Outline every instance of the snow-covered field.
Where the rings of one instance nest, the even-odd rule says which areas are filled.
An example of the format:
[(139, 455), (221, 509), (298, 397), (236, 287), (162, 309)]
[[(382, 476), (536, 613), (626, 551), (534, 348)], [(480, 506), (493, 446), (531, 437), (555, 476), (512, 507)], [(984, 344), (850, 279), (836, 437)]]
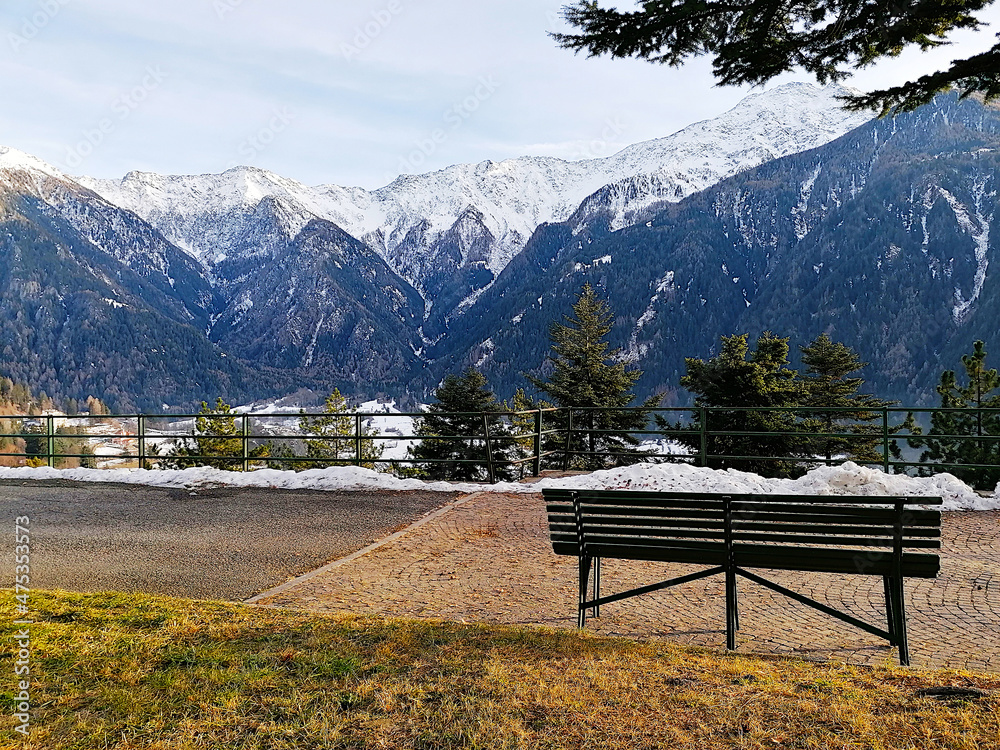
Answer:
[(680, 464), (643, 464), (560, 478), (546, 478), (532, 484), (502, 483), (492, 485), (424, 481), (413, 479), (400, 479), (388, 474), (355, 467), (337, 467), (296, 472), (265, 469), (244, 473), (201, 467), (182, 470), (0, 468), (0, 480), (43, 480), (60, 479), (91, 482), (127, 483), (163, 487), (182, 487), (192, 489), (223, 486), (340, 491), (383, 489), (400, 490), (523, 493), (538, 492), (545, 487), (574, 488), (697, 491), (750, 493), (939, 496), (944, 498), (944, 510), (1000, 510), (1000, 488), (988, 497), (983, 497), (948, 473), (922, 479), (887, 473), (848, 462), (839, 466), (816, 468), (797, 480), (770, 479), (734, 470), (715, 470)]

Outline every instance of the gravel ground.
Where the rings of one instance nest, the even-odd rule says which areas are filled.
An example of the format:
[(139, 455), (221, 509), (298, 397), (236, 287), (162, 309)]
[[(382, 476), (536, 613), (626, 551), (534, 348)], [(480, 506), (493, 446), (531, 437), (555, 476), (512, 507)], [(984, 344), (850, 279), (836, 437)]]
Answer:
[(0, 572), (4, 586), (13, 586), (13, 540), (15, 517), (25, 515), (31, 518), (31, 588), (79, 591), (138, 591), (202, 599), (242, 600), (363, 547), (458, 497), (459, 493), (365, 491), (357, 492), (288, 491), (257, 488), (175, 489), (62, 481), (21, 483), (0, 481), (0, 522), (9, 525), (7, 549), (0, 552), (6, 570)]

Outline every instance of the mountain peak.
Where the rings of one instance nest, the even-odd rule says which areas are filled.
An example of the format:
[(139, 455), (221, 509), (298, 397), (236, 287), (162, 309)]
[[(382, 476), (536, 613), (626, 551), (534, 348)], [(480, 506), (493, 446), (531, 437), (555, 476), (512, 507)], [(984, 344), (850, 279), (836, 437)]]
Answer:
[(38, 172), (61, 179), (65, 179), (66, 175), (51, 165), (37, 158), (19, 150), (5, 146), (0, 146), (0, 170), (23, 171), (29, 171)]
[[(167, 238), (211, 266), (226, 238), (241, 237), (255, 207), (268, 196), (281, 197), (295, 215), (307, 213), (331, 222), (372, 247), (409, 283), (422, 290), (424, 269), (437, 264), (431, 256), (450, 244), (444, 239), (471, 207), (477, 211), (484, 238), (490, 238), (481, 262), (496, 277), (542, 223), (565, 221), (588, 198), (604, 188), (631, 180), (630, 185), (616, 193), (627, 198), (612, 207), (612, 227), (623, 227), (638, 211), (657, 201), (676, 201), (736, 173), (777, 157), (816, 147), (843, 134), (871, 118), (842, 110), (836, 97), (848, 91), (843, 87), (788, 84), (750, 96), (718, 118), (697, 123), (663, 138), (635, 144), (607, 157), (577, 161), (535, 156), (459, 164), (423, 174), (403, 174), (384, 187), (372, 191), (328, 185), (311, 187), (256, 167), (237, 166), (218, 175), (170, 176), (131, 173), (120, 181), (80, 180), (111, 202), (135, 212), (158, 228)], [(412, 229), (423, 226), (421, 243), (414, 244)]]

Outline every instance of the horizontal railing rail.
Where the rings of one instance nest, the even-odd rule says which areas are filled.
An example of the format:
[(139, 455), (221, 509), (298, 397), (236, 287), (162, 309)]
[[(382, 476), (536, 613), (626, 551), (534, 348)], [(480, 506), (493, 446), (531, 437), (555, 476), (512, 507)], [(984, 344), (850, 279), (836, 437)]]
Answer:
[[(433, 413), (437, 417), (469, 422), (467, 434), (424, 434), (408, 427), (431, 415), (427, 412), (258, 413), (74, 415), (0, 415), (0, 460), (10, 464), (64, 466), (74, 463), (104, 467), (134, 464), (141, 468), (161, 466), (209, 465), (246, 471), (275, 466), (350, 465), (386, 468), (399, 474), (436, 465), (478, 465), (489, 482), (513, 471), (538, 476), (544, 468), (592, 468), (597, 462), (609, 466), (640, 462), (685, 462), (701, 466), (728, 463), (781, 462), (809, 465), (853, 460), (891, 472), (1000, 468), (1000, 408), (961, 408), (749, 407), (555, 407), (525, 411)], [(935, 414), (960, 414), (978, 421), (977, 433), (935, 435), (913, 432), (908, 417), (929, 419)], [(978, 448), (976, 454), (957, 460), (916, 459), (914, 450), (950, 440)], [(422, 458), (404, 450), (421, 442), (457, 444), (457, 455), (444, 458)], [(755, 429), (755, 422), (733, 427), (733, 416), (769, 415), (780, 415), (788, 429)], [(308, 432), (298, 422), (319, 419), (341, 424), (337, 435)], [(769, 439), (794, 437), (799, 449), (787, 455), (766, 448)], [(732, 451), (741, 439), (762, 442), (755, 452)], [(373, 432), (373, 420), (396, 423), (391, 432)], [(311, 455), (295, 451), (307, 445), (328, 447)], [(279, 455), (270, 454), (281, 445), (289, 449)], [(396, 450), (390, 456), (376, 446)], [(981, 460), (991, 449), (995, 458)], [(627, 427), (615, 426), (625, 416)], [(864, 456), (853, 455), (863, 445)]]

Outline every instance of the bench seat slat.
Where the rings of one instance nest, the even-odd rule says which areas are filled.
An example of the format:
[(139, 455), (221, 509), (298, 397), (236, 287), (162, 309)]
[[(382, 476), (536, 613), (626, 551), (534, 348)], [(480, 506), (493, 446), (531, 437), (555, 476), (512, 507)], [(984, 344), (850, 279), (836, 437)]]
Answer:
[(594, 556), (603, 558), (704, 565), (714, 566), (725, 564), (726, 554), (724, 548), (717, 550), (692, 549), (681, 547), (646, 547), (622, 545), (610, 543), (600, 543), (587, 547)]
[(672, 491), (661, 493), (655, 491), (641, 490), (604, 490), (582, 489), (578, 490), (545, 488), (542, 494), (548, 499), (569, 499), (575, 494), (579, 495), (581, 499), (587, 502), (592, 502), (596, 501), (605, 502), (646, 501), (657, 497), (668, 502), (721, 503), (725, 493), (677, 492)]
[(734, 509), (743, 505), (765, 504), (769, 506), (773, 503), (787, 503), (820, 508), (825, 505), (859, 506), (863, 508), (867, 506), (881, 507), (886, 506), (893, 506), (900, 502), (906, 505), (942, 505), (943, 499), (939, 497), (905, 496), (810, 495), (787, 495), (783, 494), (765, 495), (741, 495), (721, 493), (722, 497), (732, 497)]
[[(895, 511), (881, 508), (861, 508), (831, 507), (820, 509), (809, 506), (796, 506), (783, 504), (779, 507), (769, 504), (761, 504), (753, 508), (741, 508), (732, 510), (734, 521), (750, 520), (773, 521), (809, 521), (839, 523), (881, 525), (894, 523), (896, 519)], [(911, 526), (939, 526), (941, 519), (940, 511), (905, 510), (905, 522)]]
[[(891, 549), (893, 545), (892, 537), (852, 536), (840, 535), (836, 536), (821, 534), (803, 534), (789, 533), (785, 534), (753, 532), (749, 533), (736, 531), (733, 538), (736, 545), (746, 542), (767, 542), (783, 544), (814, 544), (849, 546), (881, 547)], [(940, 541), (929, 539), (911, 539), (904, 540), (904, 547), (929, 549), (940, 548)]]
[[(624, 506), (662, 508), (672, 508), (696, 510), (721, 511), (725, 504), (716, 496), (709, 500), (676, 500), (671, 497), (630, 497), (626, 498), (608, 497), (595, 497), (589, 494), (581, 493), (580, 500), (583, 506)], [(547, 502), (572, 506), (571, 497), (561, 498), (555, 498), (545, 495)]]
[[(632, 529), (630, 533), (621, 533), (617, 528), (591, 530), (586, 535), (586, 540), (589, 545), (595, 538), (613, 537), (619, 539), (624, 543), (630, 543), (634, 540), (649, 538), (691, 541), (724, 542), (724, 536), (722, 532), (696, 533), (686, 530), (677, 530), (679, 531), (656, 529)], [(575, 531), (570, 529), (560, 529), (551, 531), (550, 538), (563, 541), (576, 540)]]
[[(891, 551), (894, 541), (889, 537), (831, 537), (823, 535), (754, 533), (748, 534), (735, 533), (734, 545), (759, 542), (779, 544), (833, 545), (855, 547), (876, 547)], [(595, 537), (619, 537), (623, 543), (642, 538), (724, 540), (724, 531), (607, 526), (609, 527), (589, 526), (585, 530), (585, 537), (588, 543)], [(566, 524), (551, 527), (551, 539), (576, 543), (576, 527)], [(936, 539), (911, 539), (905, 542), (905, 548), (918, 549), (940, 549), (942, 543)]]
[[(780, 554), (780, 548), (766, 547), (736, 549), (734, 562), (741, 567), (828, 573), (890, 576), (895, 574), (895, 565), (890, 555), (870, 557), (863, 552), (855, 550), (817, 550), (803, 547), (794, 555)], [(724, 544), (708, 549), (678, 545), (622, 544), (611, 538), (602, 538), (588, 544), (588, 551), (592, 556), (604, 558), (712, 565), (724, 565), (726, 560)], [(935, 578), (940, 570), (939, 556), (904, 552), (902, 564), (903, 576), (908, 577)], [(577, 551), (575, 542), (562, 542), (552, 545), (557, 554), (575, 555)]]
[[(589, 518), (583, 523), (586, 528), (601, 526), (651, 526), (672, 529), (707, 529), (720, 530), (725, 528), (725, 523), (721, 518), (714, 520), (696, 520), (684, 518), (677, 519), (669, 518), (645, 518), (634, 516), (601, 516), (597, 518)], [(568, 524), (576, 529), (576, 521), (573, 516), (558, 516), (549, 516), (549, 526), (562, 526)]]
[[(761, 531), (777, 533), (817, 533), (834, 537), (841, 535), (882, 536), (892, 533), (892, 526), (888, 524), (874, 525), (847, 525), (829, 524), (822, 522), (764, 522), (740, 520), (733, 520), (734, 533), (739, 534), (744, 532)], [(941, 528), (903, 526), (903, 532), (904, 540), (913, 537), (941, 537)]]
[[(593, 548), (600, 545), (615, 545), (625, 548), (639, 548), (664, 549), (681, 548), (695, 550), (725, 550), (725, 545), (723, 541), (675, 538), (643, 537), (639, 536), (625, 537), (601, 534), (587, 537), (587, 549), (589, 554), (594, 555)], [(567, 541), (563, 539), (559, 541)]]
[(906, 496), (864, 496), (796, 494), (764, 495), (749, 493), (712, 493), (628, 490), (597, 490), (583, 489), (579, 490), (547, 488), (542, 491), (547, 500), (570, 499), (575, 492), (584, 503), (597, 501), (616, 503), (621, 501), (650, 500), (655, 503), (668, 504), (681, 500), (720, 503), (723, 498), (731, 498), (735, 503), (769, 503), (773, 500), (816, 506), (829, 505), (892, 506), (899, 502), (909, 505), (941, 505), (944, 500), (940, 497)]
[[(584, 531), (586, 541), (589, 543), (593, 537), (614, 536), (620, 537), (624, 540), (629, 539), (646, 537), (687, 539), (724, 540), (724, 530), (708, 530), (676, 529), (657, 527), (596, 526), (587, 524)], [(551, 530), (553, 535), (558, 531), (562, 534), (575, 536), (575, 528), (566, 526)]]
[[(735, 550), (735, 561), (738, 566), (813, 572), (876, 575), (894, 575), (895, 567), (891, 554), (871, 555), (855, 550), (817, 550), (813, 548), (794, 549), (763, 546), (758, 547), (744, 546)], [(937, 554), (904, 553), (902, 557), (902, 568), (904, 577), (935, 578), (940, 569), (940, 560)]]
[[(722, 508), (713, 511), (661, 508), (640, 508), (629, 506), (618, 507), (614, 506), (587, 506), (583, 505), (584, 512), (589, 516), (637, 516), (657, 519), (672, 518), (717, 520), (723, 517), (723, 512)], [(567, 506), (549, 510), (549, 517), (570, 516), (575, 517), (572, 506)]]

